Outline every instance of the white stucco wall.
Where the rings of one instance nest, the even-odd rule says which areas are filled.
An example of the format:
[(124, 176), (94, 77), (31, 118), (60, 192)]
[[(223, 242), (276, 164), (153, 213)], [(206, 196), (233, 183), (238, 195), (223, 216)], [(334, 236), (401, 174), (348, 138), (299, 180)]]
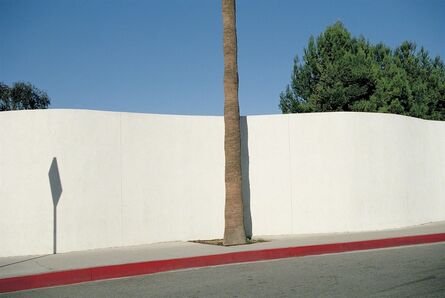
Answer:
[(429, 121), (396, 115), (363, 113), (312, 113), (312, 114), (261, 116), (248, 117), (248, 133), (252, 219), (253, 223), (253, 234), (297, 234), (377, 230), (416, 225), (445, 219), (445, 132), (445, 122)]
[[(223, 118), (219, 117), (155, 115), (74, 110), (0, 112), (0, 256), (53, 253), (53, 206), (48, 174), (53, 157), (57, 158), (63, 192), (57, 207), (57, 252), (178, 240), (220, 238), (223, 232), (224, 185)], [(251, 228), (254, 235), (269, 235), (377, 230), (421, 224), (445, 219), (445, 122), (429, 121), (388, 114), (344, 113), (317, 113), (293, 115), (250, 116), (242, 120), (243, 153), (244, 192), (250, 209)]]
[(122, 239), (124, 245), (129, 245), (176, 240), (206, 239), (219, 237), (223, 228), (224, 188), (223, 123), (219, 117), (166, 116), (160, 115), (122, 114), (122, 214), (123, 218)]
[(200, 239), (215, 237), (220, 234), (223, 225), (224, 187), (223, 123), (219, 117), (168, 116), (73, 110), (43, 110), (37, 111), (3, 112), (0, 116), (0, 256), (53, 253), (53, 205), (48, 174), (53, 157), (57, 158), (62, 188), (62, 194), (57, 207), (57, 252), (61, 252), (177, 240)]

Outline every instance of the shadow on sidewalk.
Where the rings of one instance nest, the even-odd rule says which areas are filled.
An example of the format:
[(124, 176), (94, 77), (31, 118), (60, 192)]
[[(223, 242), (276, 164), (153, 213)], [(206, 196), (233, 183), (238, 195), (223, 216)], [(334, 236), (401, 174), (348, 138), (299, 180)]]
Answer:
[(26, 259), (19, 261), (14, 262), (6, 264), (0, 265), (0, 268), (2, 268), (13, 265), (26, 262), (29, 261), (42, 258), (47, 256), (49, 255), (42, 255), (40, 256), (34, 257)]

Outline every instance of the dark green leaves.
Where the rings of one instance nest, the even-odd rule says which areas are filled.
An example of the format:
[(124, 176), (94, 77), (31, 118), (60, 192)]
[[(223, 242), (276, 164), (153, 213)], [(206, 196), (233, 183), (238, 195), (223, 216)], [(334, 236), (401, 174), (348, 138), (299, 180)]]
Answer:
[(370, 44), (364, 37), (352, 37), (342, 23), (338, 22), (328, 28), (316, 38), (311, 37), (305, 50), (301, 63), (296, 57), (290, 83), (280, 95), (280, 107), (283, 113), (317, 112), (332, 111), (354, 111), (395, 113), (428, 119), (445, 120), (445, 69), (442, 60), (438, 57), (432, 59), (423, 47), (419, 51), (413, 42), (405, 42), (400, 46), (393, 50), (381, 43), (374, 45)]
[(16, 110), (33, 109), (46, 109), (50, 103), (50, 99), (46, 93), (38, 89), (29, 83), (20, 82), (14, 83), (12, 87), (10, 87), (0, 81), (0, 111)]

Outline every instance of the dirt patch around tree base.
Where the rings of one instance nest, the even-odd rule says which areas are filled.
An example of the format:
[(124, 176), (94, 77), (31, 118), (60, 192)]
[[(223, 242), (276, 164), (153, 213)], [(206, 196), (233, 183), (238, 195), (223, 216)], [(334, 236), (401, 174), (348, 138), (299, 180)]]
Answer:
[[(224, 246), (223, 243), (223, 239), (212, 239), (210, 240), (192, 240), (188, 242), (190, 242), (202, 244), (215, 245)], [(262, 239), (258, 238), (256, 239), (247, 239), (245, 244), (240, 244), (242, 245), (246, 245), (258, 243), (267, 242), (269, 241)]]

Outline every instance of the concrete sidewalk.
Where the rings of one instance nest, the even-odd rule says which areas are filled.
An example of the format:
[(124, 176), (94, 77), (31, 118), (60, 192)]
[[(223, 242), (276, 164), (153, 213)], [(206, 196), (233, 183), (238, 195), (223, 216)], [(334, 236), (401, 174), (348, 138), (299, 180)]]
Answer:
[[(139, 267), (157, 266), (164, 260), (172, 261), (160, 270), (144, 271), (148, 272), (158, 272), (178, 269), (258, 260), (303, 255), (330, 253), (394, 246), (445, 241), (445, 221), (400, 229), (368, 232), (352, 233), (273, 236), (259, 236), (254, 238), (268, 241), (248, 245), (227, 247), (186, 242), (172, 242), (128, 247), (112, 248), (73, 252), (50, 255), (40, 255), (0, 258), (0, 293), (7, 291), (1, 289), (2, 284), (6, 290), (9, 282), (22, 283), (26, 280), (13, 278), (42, 275), (73, 270), (71, 276), (76, 275), (75, 270), (87, 268), (101, 268), (102, 272), (106, 271), (112, 265), (116, 265), (114, 277), (130, 276), (144, 273), (132, 269), (134, 274), (128, 273), (118, 274), (119, 267), (124, 270), (126, 264), (139, 264)], [(86, 280), (73, 278), (73, 282), (60, 283), (50, 283), (54, 285), (67, 284)], [(295, 248), (305, 249), (299, 253), (295, 253)], [(69, 272), (65, 275), (65, 279), (70, 276)], [(434, 237), (422, 237), (422, 235), (429, 235)], [(175, 267), (174, 262), (182, 264)], [(206, 257), (208, 261), (202, 262)], [(32, 288), (31, 285), (25, 288)], [(294, 249), (292, 253), (289, 249)], [(103, 279), (108, 277), (96, 278)]]

